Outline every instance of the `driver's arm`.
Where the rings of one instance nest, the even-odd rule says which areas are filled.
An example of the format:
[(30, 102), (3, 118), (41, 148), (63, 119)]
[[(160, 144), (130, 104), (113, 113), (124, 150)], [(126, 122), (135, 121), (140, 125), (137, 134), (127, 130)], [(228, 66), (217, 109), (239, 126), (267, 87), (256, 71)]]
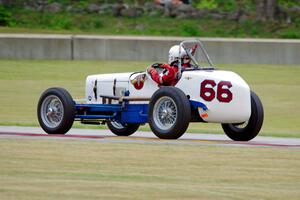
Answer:
[(156, 83), (161, 84), (162, 81), (161, 78), (158, 73), (156, 69), (151, 66), (147, 69), (148, 74), (151, 76), (151, 77)]
[[(174, 80), (175, 76), (175, 72), (173, 68), (167, 64), (162, 64), (156, 63), (152, 65), (147, 69), (147, 71), (151, 76), (152, 79), (156, 82), (161, 85), (167, 85)], [(163, 69), (163, 72), (159, 74), (157, 70), (158, 68)]]

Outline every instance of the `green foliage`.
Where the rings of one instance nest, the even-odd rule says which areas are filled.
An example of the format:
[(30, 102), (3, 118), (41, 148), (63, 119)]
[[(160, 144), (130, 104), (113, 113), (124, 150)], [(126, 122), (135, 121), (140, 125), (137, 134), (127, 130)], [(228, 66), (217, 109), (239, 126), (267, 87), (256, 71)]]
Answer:
[(281, 38), (292, 39), (298, 39), (300, 38), (300, 34), (299, 31), (298, 31), (294, 29), (289, 29), (287, 30), (281, 31), (279, 34)]
[(99, 17), (99, 16), (91, 19), (87, 18), (83, 18), (81, 19), (85, 22), (84, 23), (80, 23), (77, 25), (75, 26), (77, 27), (81, 30), (88, 30), (99, 29), (103, 27), (103, 24)]
[(197, 26), (196, 27), (194, 23), (186, 23), (184, 24), (183, 24), (181, 28), (181, 32), (183, 36), (196, 36), (200, 35), (200, 32)]
[(54, 29), (67, 29), (67, 30), (71, 28), (72, 26), (72, 21), (67, 17), (62, 17), (59, 15), (54, 15), (50, 13), (45, 13), (41, 15), (40, 22), (39, 20), (40, 25), (47, 27), (50, 27)]
[(225, 0), (227, 1), (219, 0), (195, 0), (197, 1), (193, 1), (193, 3), (196, 8), (203, 9), (218, 9), (218, 10), (226, 12), (235, 10), (237, 9), (237, 5), (236, 0)]
[(215, 0), (217, 4), (217, 8), (223, 10), (221, 11), (229, 12), (237, 9), (237, 1), (235, 0), (225, 0), (227, 1), (219, 0)]
[(12, 22), (12, 16), (11, 12), (6, 9), (2, 6), (0, 4), (0, 26), (7, 26), (11, 24)]
[(218, 11), (225, 12), (232, 12), (238, 9), (238, 8), (242, 8), (245, 10), (251, 10), (251, 11), (255, 10), (255, 5), (253, 2), (253, 0), (225, 0), (227, 1), (221, 0), (194, 0), (192, 2), (194, 6), (200, 9), (217, 9)]
[[(58, 13), (43, 12), (30, 10), (26, 10), (20, 7), (15, 6), (7, 7), (0, 7), (0, 26), (20, 28), (24, 31), (24, 28), (27, 28), (26, 32), (32, 32), (43, 31), (48, 33), (53, 32), (81, 33), (84, 32), (99, 34), (136, 35), (176, 36), (223, 37), (237, 37), (290, 38), (300, 38), (300, 19), (297, 13), (290, 14), (291, 19), (291, 23), (287, 24), (283, 19), (276, 22), (275, 24), (271, 22), (265, 23), (259, 23), (254, 20), (255, 5), (252, 0), (229, 0), (225, 1), (217, 0), (193, 0), (193, 5), (200, 5), (200, 8), (207, 9), (213, 9), (220, 12), (230, 13), (235, 11), (240, 8), (244, 9), (248, 14), (248, 18), (238, 22), (226, 19), (221, 19), (217, 20), (206, 17), (194, 19), (185, 19), (156, 16), (148, 17), (146, 14), (140, 17), (134, 18), (128, 18), (124, 17), (116, 18), (109, 14), (103, 15), (81, 12), (85, 10), (89, 3), (98, 3), (109, 2), (105, 0), (80, 0), (76, 1), (72, 0), (63, 0), (59, 1), (64, 7), (71, 4), (78, 12), (70, 12), (62, 11)], [(285, 3), (288, 5), (296, 5), (300, 3), (289, 0), (280, 0), (279, 3)], [(137, 0), (129, 0), (123, 2), (132, 3), (137, 3)], [(48, 0), (48, 2), (55, 2), (55, 0)], [(110, 4), (116, 1), (109, 1)]]
[(17, 20), (17, 27), (38, 28), (58, 30), (75, 30), (90, 31), (100, 29), (103, 27), (103, 23), (99, 15), (95, 15), (91, 14), (89, 15), (79, 14), (73, 15), (75, 14), (63, 13), (57, 13), (55, 14), (46, 12), (42, 13), (38, 12), (31, 12), (27, 11), (26, 14), (18, 15)]
[(73, 5), (77, 8), (86, 8), (87, 7), (89, 3), (87, 1), (81, 0), (82, 1), (78, 1)]
[(196, 6), (197, 8), (202, 9), (214, 9), (218, 7), (217, 2), (216, 4), (215, 0), (203, 0), (199, 2)]
[(278, 0), (279, 5), (280, 5), (287, 8), (289, 7), (296, 6), (300, 6), (300, 1), (298, 0)]

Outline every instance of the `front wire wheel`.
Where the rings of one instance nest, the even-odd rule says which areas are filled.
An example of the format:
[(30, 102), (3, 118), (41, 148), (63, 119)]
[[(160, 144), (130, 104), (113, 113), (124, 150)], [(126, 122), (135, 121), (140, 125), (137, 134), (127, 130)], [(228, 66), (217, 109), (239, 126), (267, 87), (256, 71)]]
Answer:
[(155, 103), (153, 111), (154, 119), (155, 122), (158, 128), (159, 128), (162, 130), (167, 130), (171, 128), (175, 124), (177, 117), (177, 107), (174, 101), (169, 97), (163, 96), (165, 97), (162, 97)]
[(190, 121), (191, 115), (191, 110), (190, 103), (186, 95), (180, 89), (175, 87), (166, 86), (162, 87), (154, 93), (149, 103), (148, 114), (148, 121), (151, 129), (156, 136), (162, 139), (176, 139), (182, 136), (185, 132), (188, 127)]

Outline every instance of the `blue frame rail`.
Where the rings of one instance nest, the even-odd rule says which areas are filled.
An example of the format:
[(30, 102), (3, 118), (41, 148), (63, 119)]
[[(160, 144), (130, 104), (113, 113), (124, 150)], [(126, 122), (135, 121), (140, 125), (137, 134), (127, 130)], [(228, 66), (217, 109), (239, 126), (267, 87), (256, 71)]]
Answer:
[(75, 119), (80, 119), (78, 120), (86, 119), (84, 120), (100, 119), (98, 120), (105, 119), (114, 119), (122, 123), (147, 123), (148, 121), (148, 104), (76, 104), (76, 112)]
[[(118, 104), (75, 104), (76, 110), (75, 120), (94, 120), (113, 119), (118, 121), (121, 123), (137, 123), (142, 124), (148, 122), (148, 104), (129, 104), (125, 102)], [(198, 112), (198, 108), (200, 107), (204, 110), (208, 109), (205, 104), (196, 101), (190, 100), (191, 108)]]

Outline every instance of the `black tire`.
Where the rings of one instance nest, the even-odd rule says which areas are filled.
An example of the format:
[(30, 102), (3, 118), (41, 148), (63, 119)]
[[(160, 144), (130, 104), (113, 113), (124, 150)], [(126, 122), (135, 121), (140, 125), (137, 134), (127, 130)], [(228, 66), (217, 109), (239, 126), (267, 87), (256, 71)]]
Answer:
[(131, 135), (137, 131), (140, 125), (141, 124), (126, 124), (124, 125), (116, 121), (108, 120), (106, 122), (108, 127), (112, 133), (113, 133), (118, 136), (127, 136)]
[(37, 114), (39, 123), (42, 128), (46, 133), (51, 134), (64, 134), (68, 132), (72, 126), (74, 121), (75, 115), (75, 103), (72, 98), (70, 94), (65, 89), (61, 88), (49, 88), (42, 94), (39, 100), (37, 110)]
[(175, 87), (165, 86), (167, 87), (162, 87), (154, 93), (150, 101), (148, 111), (148, 121), (151, 129), (156, 136), (162, 139), (177, 139), (183, 135), (188, 127), (191, 117), (191, 110), (189, 101), (186, 95), (179, 89)]
[(263, 123), (264, 115), (263, 106), (258, 96), (252, 91), (251, 92), (251, 115), (248, 121), (248, 122), (237, 124), (222, 124), (222, 127), (226, 135), (230, 138), (235, 141), (248, 141), (256, 137), (261, 129)]

